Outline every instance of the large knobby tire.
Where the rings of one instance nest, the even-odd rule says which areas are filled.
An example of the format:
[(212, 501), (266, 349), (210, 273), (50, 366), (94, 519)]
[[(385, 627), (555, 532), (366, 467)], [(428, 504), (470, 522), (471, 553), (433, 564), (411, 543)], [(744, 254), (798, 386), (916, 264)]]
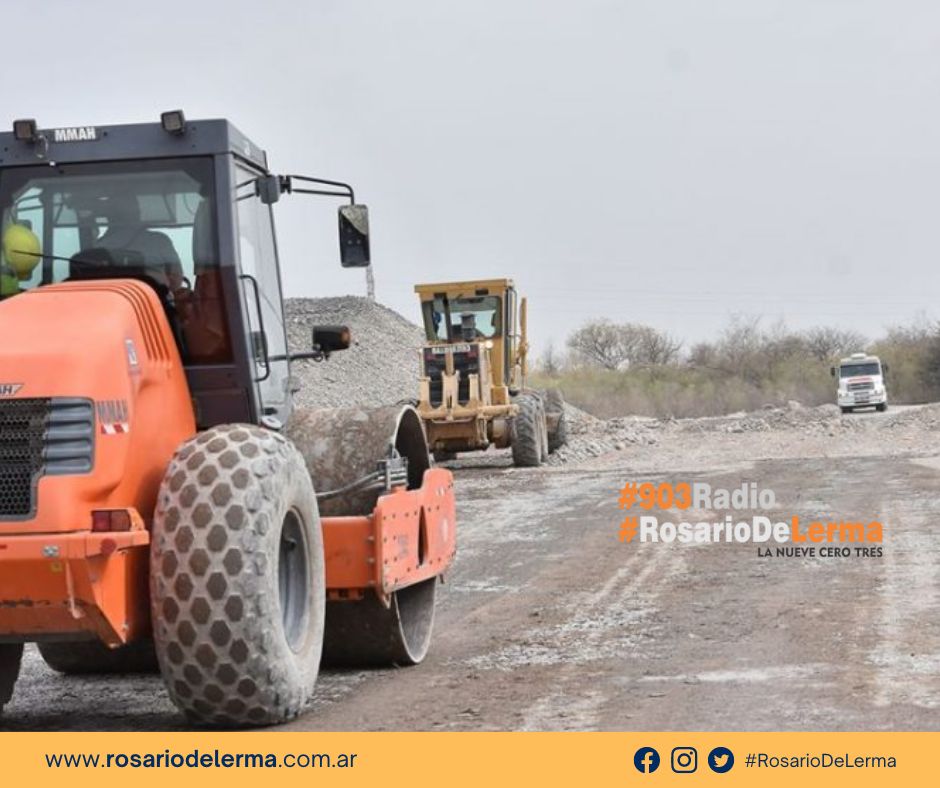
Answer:
[(547, 389), (543, 399), (546, 415), (547, 424), (550, 418), (556, 421), (554, 428), (548, 430), (548, 452), (553, 453), (567, 443), (567, 427), (563, 395), (559, 389)]
[(182, 444), (171, 462), (160, 490), (154, 522), (151, 567), (151, 598), (155, 645), (165, 683), (173, 702), (196, 722), (229, 727), (257, 726), (281, 723), (300, 714), (314, 689), (321, 656), (325, 610), (325, 586), (322, 532), (312, 483), (299, 451), (285, 437), (253, 426), (231, 425), (213, 428)]
[(511, 446), (514, 465), (518, 467), (538, 467), (542, 462), (545, 451), (545, 420), (541, 400), (536, 396), (529, 394), (522, 394), (514, 400), (518, 407), (518, 412), (512, 420), (512, 429)]
[(134, 642), (124, 646), (112, 649), (99, 641), (60, 642), (40, 643), (38, 648), (45, 663), (54, 670), (67, 675), (88, 674), (154, 673), (160, 670), (152, 640), (148, 639)]
[(8, 701), (12, 698), (14, 686), (19, 675), (22, 656), (24, 648), (23, 644), (0, 644), (0, 713)]

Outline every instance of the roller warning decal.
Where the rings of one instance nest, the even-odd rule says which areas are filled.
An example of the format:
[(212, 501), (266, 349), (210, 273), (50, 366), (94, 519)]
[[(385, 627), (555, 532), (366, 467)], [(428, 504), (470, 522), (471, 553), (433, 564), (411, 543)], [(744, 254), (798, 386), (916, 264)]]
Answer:
[(130, 430), (128, 405), (126, 400), (106, 400), (97, 403), (97, 411), (100, 428), (100, 432), (105, 435), (127, 434)]

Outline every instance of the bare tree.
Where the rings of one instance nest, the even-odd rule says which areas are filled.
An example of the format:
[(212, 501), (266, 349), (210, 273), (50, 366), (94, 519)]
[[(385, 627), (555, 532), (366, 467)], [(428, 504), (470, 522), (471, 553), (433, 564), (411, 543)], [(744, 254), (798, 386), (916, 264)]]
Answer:
[(647, 326), (637, 326), (637, 352), (633, 362), (654, 365), (662, 365), (674, 363), (678, 358), (682, 343), (670, 335)]
[(629, 363), (634, 350), (621, 327), (607, 320), (597, 320), (586, 324), (569, 336), (566, 344), (577, 356), (588, 363), (595, 364), (609, 370), (615, 370)]
[(718, 341), (716, 349), (717, 366), (725, 372), (752, 378), (756, 376), (753, 366), (762, 349), (763, 335), (760, 325), (760, 317), (734, 314)]
[(815, 327), (805, 332), (803, 336), (808, 350), (812, 356), (821, 361), (828, 361), (834, 358), (863, 350), (867, 344), (866, 338), (858, 332), (834, 327), (823, 327)]
[(926, 340), (921, 354), (922, 360), (918, 365), (919, 377), (926, 389), (927, 396), (934, 401), (940, 396), (940, 330), (932, 335), (933, 336)]
[(616, 324), (606, 320), (589, 322), (569, 337), (568, 346), (579, 358), (607, 369), (615, 370), (632, 364), (656, 365), (673, 363), (677, 360), (682, 344), (668, 334), (644, 325), (629, 323)]
[(549, 375), (556, 375), (561, 371), (563, 364), (563, 359), (555, 349), (553, 341), (549, 341), (542, 355), (539, 360), (539, 367), (542, 372)]
[(712, 368), (716, 367), (718, 363), (718, 353), (715, 345), (709, 342), (702, 341), (697, 343), (690, 348), (688, 356), (688, 364), (693, 367)]
[(883, 344), (912, 347), (920, 346), (932, 340), (940, 329), (940, 325), (931, 321), (924, 315), (919, 315), (911, 325), (894, 325), (887, 328), (885, 337), (879, 342)]

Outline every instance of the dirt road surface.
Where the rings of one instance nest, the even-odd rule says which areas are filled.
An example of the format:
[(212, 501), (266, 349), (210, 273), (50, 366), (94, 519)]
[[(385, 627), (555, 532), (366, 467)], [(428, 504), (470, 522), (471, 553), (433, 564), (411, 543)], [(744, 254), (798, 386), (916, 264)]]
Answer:
[[(579, 462), (535, 470), (514, 470), (505, 456), (457, 461), (460, 528), (459, 558), (442, 591), (432, 651), (424, 665), (407, 669), (324, 673), (308, 713), (286, 727), (295, 730), (663, 729), (708, 730), (935, 729), (940, 715), (940, 445), (940, 407), (844, 416), (814, 411), (646, 425), (656, 438)], [(774, 490), (777, 504), (769, 516), (884, 521), (883, 555), (879, 558), (760, 558), (753, 544), (699, 545), (620, 543), (618, 491), (626, 481), (698, 481), (732, 489), (747, 481)], [(170, 705), (156, 676), (65, 678), (52, 673), (31, 650), (13, 701), (0, 720), (0, 729), (174, 729), (187, 726)], [(695, 511), (693, 519), (722, 519), (725, 511)], [(676, 522), (674, 511), (657, 514)]]

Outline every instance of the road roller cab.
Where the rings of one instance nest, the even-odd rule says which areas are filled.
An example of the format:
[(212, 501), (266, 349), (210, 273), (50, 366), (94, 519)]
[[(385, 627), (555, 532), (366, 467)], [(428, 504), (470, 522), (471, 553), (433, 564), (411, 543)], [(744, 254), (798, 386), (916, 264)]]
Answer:
[(417, 409), (426, 427), (429, 443), (437, 460), (451, 459), (456, 452), (512, 446), (514, 463), (521, 466), (538, 466), (567, 439), (563, 402), (560, 391), (534, 391), (527, 386), (528, 369), (527, 300), (519, 297), (512, 279), (487, 279), (467, 281), (416, 285), (427, 342), (421, 351), (421, 374)]
[(369, 266), (368, 215), (346, 183), (270, 173), (265, 153), (226, 120), (189, 121), (173, 111), (154, 124), (40, 130), (33, 121), (18, 121), (0, 140), (0, 232), (2, 239), (0, 314), (0, 485), (0, 707), (12, 699), (24, 643), (35, 642), (49, 665), (65, 673), (160, 668), (173, 701), (194, 720), (229, 726), (271, 724), (299, 714), (311, 693), (322, 657), (340, 664), (404, 664), (420, 662), (428, 648), (436, 582), (456, 552), (452, 476), (431, 466), (419, 418), (412, 408), (302, 412), (291, 407), (290, 364), (322, 361), (351, 344), (344, 326), (311, 326), (311, 346), (302, 352), (288, 351), (272, 206), (287, 193), (326, 195), (347, 201), (338, 211), (342, 265)]

